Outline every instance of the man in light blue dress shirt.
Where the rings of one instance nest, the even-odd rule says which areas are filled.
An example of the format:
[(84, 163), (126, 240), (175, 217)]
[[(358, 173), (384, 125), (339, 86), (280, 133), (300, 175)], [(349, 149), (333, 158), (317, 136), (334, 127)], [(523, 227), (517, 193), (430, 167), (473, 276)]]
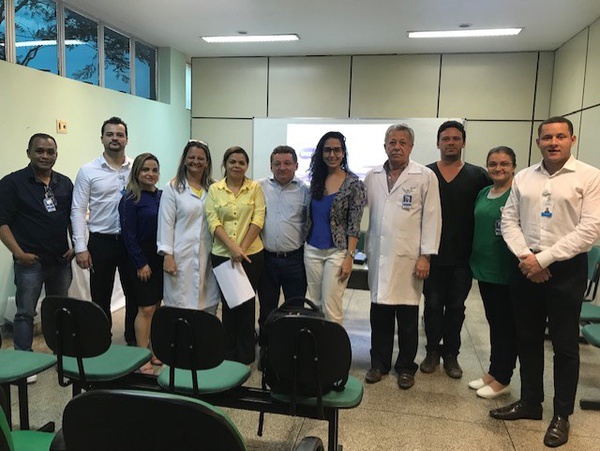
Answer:
[[(305, 295), (307, 286), (303, 257), (303, 246), (305, 238), (304, 228), (310, 196), (308, 187), (294, 175), (298, 168), (297, 155), (294, 149), (288, 146), (278, 146), (273, 151), (270, 158), (270, 165), (273, 176), (259, 181), (265, 196), (266, 210), (266, 220), (261, 235), (265, 251), (265, 269), (258, 290), (260, 305), (259, 325), (261, 329), (267, 317), (278, 305), (281, 289), (286, 299)], [(262, 330), (258, 343), (262, 344)]]

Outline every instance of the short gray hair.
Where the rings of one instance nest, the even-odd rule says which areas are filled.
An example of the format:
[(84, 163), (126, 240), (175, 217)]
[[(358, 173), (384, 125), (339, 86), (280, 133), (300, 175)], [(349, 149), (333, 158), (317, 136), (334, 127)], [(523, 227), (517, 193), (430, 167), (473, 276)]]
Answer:
[(410, 134), (412, 144), (414, 144), (414, 132), (412, 128), (405, 124), (393, 124), (386, 130), (385, 137), (385, 142), (387, 142), (389, 135), (392, 131), (403, 131), (408, 132), (409, 136)]

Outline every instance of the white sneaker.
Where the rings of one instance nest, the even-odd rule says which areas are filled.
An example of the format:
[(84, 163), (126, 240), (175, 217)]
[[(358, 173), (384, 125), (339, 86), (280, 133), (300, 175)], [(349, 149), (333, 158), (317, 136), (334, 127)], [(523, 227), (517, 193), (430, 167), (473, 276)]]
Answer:
[(509, 385), (498, 391), (494, 391), (492, 387), (488, 385), (481, 388), (476, 392), (477, 396), (482, 398), (489, 399), (494, 399), (501, 396), (505, 395), (510, 394), (510, 387)]
[(468, 384), (469, 388), (476, 390), (478, 390), (486, 386), (487, 385), (483, 380), (483, 378), (480, 378), (469, 382)]
[(29, 384), (33, 384), (37, 382), (37, 375), (34, 375), (27, 377), (26, 381), (28, 385)]

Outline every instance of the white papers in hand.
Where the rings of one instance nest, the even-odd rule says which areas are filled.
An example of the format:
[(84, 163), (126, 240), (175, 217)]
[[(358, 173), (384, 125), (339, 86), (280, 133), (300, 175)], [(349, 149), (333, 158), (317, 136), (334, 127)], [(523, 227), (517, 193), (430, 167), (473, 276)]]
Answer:
[(235, 263), (232, 268), (231, 260), (227, 260), (213, 269), (217, 282), (230, 309), (232, 309), (253, 298), (255, 293), (247, 276), (240, 263)]

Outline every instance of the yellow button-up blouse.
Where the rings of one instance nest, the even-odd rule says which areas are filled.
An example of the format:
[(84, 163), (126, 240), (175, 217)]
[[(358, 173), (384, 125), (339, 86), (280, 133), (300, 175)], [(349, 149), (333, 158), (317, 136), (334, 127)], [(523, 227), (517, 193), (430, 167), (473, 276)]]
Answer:
[[(225, 178), (210, 186), (205, 204), (206, 215), (210, 231), (214, 238), (212, 251), (214, 255), (230, 257), (230, 253), (228, 247), (213, 235), (218, 226), (222, 226), (229, 237), (237, 243), (241, 244), (252, 223), (262, 229), (264, 225), (265, 215), (265, 206), (264, 195), (259, 183), (246, 178), (236, 197), (227, 186)], [(246, 251), (247, 256), (261, 251), (264, 247), (259, 235)]]

